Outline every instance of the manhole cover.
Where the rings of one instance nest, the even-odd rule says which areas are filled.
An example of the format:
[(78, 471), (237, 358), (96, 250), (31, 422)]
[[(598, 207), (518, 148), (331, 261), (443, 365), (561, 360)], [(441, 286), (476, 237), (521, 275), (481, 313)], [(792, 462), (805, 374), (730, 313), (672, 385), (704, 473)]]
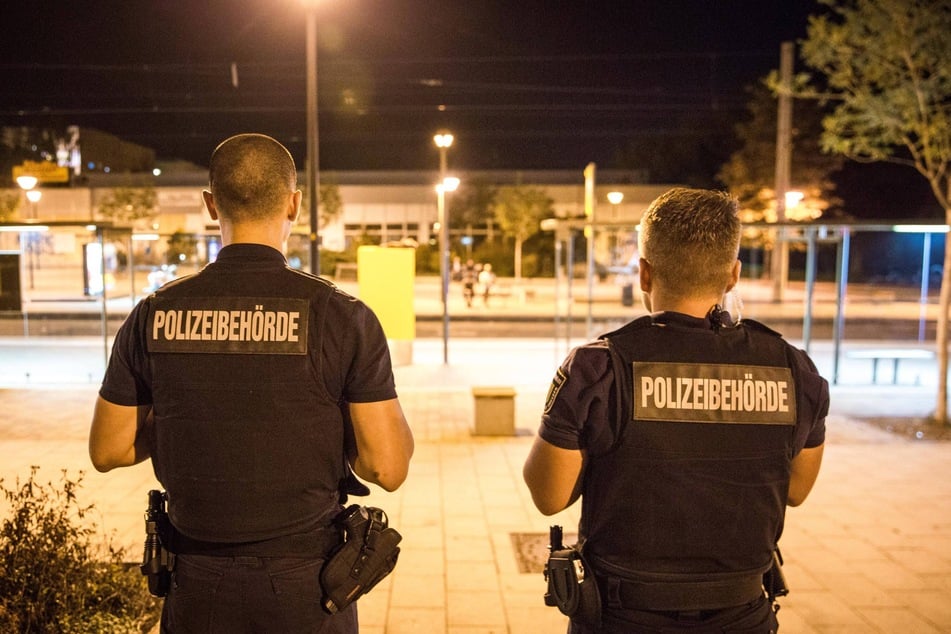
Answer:
[[(510, 533), (517, 563), (520, 573), (542, 573), (548, 557), (549, 533)], [(573, 533), (564, 533), (563, 540), (566, 545), (574, 544), (577, 540), (577, 535)]]

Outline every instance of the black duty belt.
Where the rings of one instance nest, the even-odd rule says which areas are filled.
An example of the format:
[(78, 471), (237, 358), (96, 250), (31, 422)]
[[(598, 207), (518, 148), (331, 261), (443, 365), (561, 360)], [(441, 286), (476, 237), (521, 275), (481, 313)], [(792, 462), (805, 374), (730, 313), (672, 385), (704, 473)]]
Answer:
[(193, 539), (172, 528), (168, 549), (177, 555), (182, 554), (229, 557), (299, 557), (306, 558), (323, 557), (343, 541), (340, 531), (335, 528), (320, 529), (306, 533), (296, 534), (258, 541), (236, 543), (232, 542), (212, 542)]
[(711, 580), (676, 582), (636, 581), (607, 577), (602, 580), (602, 591), (606, 604), (628, 609), (656, 611), (692, 611), (721, 609), (746, 604), (763, 596), (762, 573), (756, 573)]

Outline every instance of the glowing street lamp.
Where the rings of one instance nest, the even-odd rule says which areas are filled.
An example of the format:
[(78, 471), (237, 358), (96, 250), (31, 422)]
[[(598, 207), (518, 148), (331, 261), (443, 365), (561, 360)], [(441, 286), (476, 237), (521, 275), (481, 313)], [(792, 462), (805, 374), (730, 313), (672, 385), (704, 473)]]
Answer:
[[(25, 195), (27, 199), (31, 204), (30, 209), (30, 218), (34, 221), (37, 217), (37, 206), (42, 196), (42, 192), (38, 190), (34, 189), (38, 182), (38, 177), (27, 175), (20, 175), (16, 180), (18, 185), (25, 191)], [(29, 272), (30, 290), (34, 289), (35, 247), (35, 235), (31, 232), (26, 236), (29, 265)]]
[(447, 152), (449, 148), (452, 145), (454, 138), (452, 134), (446, 131), (442, 131), (434, 135), (434, 141), (440, 153), (440, 180), (444, 181), (446, 177), (447, 161)]
[(443, 314), (443, 340), (444, 364), (448, 364), (449, 313), (448, 308), (449, 276), (449, 235), (448, 231), (449, 221), (445, 198), (446, 192), (456, 191), (460, 183), (460, 179), (453, 177), (444, 177), (435, 188), (437, 195), (437, 215), (439, 227), (440, 268), (441, 282), (441, 291)]
[(17, 183), (20, 188), (26, 191), (29, 191), (34, 189), (38, 183), (38, 178), (34, 176), (28, 175), (21, 175), (16, 178)]
[[(610, 191), (606, 196), (608, 201), (612, 206), (612, 221), (618, 221), (618, 207), (624, 198), (623, 192), (617, 191)], [(618, 231), (617, 227), (614, 227), (611, 233), (612, 240), (611, 249), (611, 256), (612, 262), (617, 259), (618, 243)]]

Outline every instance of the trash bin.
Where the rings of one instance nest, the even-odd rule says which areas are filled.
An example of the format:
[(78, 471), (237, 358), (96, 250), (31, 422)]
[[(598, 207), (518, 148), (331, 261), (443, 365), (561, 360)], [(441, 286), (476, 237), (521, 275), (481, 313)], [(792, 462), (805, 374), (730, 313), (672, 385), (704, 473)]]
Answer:
[(622, 286), (621, 301), (622, 305), (628, 307), (634, 305), (634, 301), (633, 284), (626, 284)]
[(515, 390), (510, 387), (473, 387), (472, 392), (474, 399), (475, 414), (474, 419), (474, 435), (481, 436), (510, 436), (515, 435), (515, 415), (514, 404)]

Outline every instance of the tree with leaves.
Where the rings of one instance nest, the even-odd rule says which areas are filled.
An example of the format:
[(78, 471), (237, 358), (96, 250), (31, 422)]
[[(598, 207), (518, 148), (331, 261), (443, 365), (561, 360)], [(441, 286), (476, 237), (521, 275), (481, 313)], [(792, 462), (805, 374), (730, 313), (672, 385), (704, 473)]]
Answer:
[[(908, 165), (926, 179), (937, 202), (945, 211), (946, 222), (951, 222), (951, 44), (951, 0), (820, 0), (831, 11), (810, 18), (806, 38), (801, 45), (801, 55), (809, 68), (818, 73), (816, 77), (801, 76), (797, 83), (800, 96), (812, 95), (833, 104), (833, 112), (823, 120), (822, 149), (860, 161), (886, 161)], [(946, 245), (938, 314), (936, 343), (939, 369), (937, 400), (933, 419), (942, 424), (948, 424), (948, 311), (951, 297), (951, 245)]]
[(10, 220), (21, 206), (22, 196), (22, 191), (18, 189), (0, 189), (0, 222)]
[[(342, 215), (344, 207), (339, 185), (334, 175), (323, 176), (318, 186), (318, 228), (326, 227)], [(302, 203), (298, 224), (309, 226), (309, 189), (305, 186), (301, 186), (302, 194)]]
[(485, 181), (475, 180), (471, 182), (464, 182), (457, 191), (449, 197), (449, 220), (451, 228), (464, 230), (468, 227), (485, 226), (492, 216), (498, 191), (497, 187)]
[[(765, 78), (762, 82), (749, 88), (750, 99), (747, 105), (748, 117), (734, 127), (740, 147), (721, 168), (717, 177), (739, 201), (743, 223), (775, 222), (778, 218), (775, 191), (776, 137), (778, 109), (776, 97), (770, 86), (776, 78)], [(823, 153), (818, 143), (821, 134), (823, 110), (815, 100), (804, 100), (796, 104), (793, 120), (791, 177), (792, 189), (800, 191), (805, 195), (800, 203), (786, 210), (786, 219), (796, 221), (808, 221), (819, 217), (840, 203), (834, 193), (835, 185), (830, 176), (840, 169), (845, 160), (842, 156)], [(743, 233), (744, 246), (763, 248), (771, 254), (775, 235), (774, 231), (748, 227)]]
[[(777, 105), (776, 98), (765, 80), (749, 89), (750, 97), (747, 107), (749, 117), (734, 127), (741, 146), (721, 168), (718, 177), (739, 200), (741, 208), (747, 215), (746, 221), (776, 221), (775, 180)], [(844, 160), (842, 156), (823, 153), (819, 145), (823, 113), (818, 103), (813, 100), (806, 100), (796, 104), (792, 137), (793, 147), (791, 169), (792, 189), (804, 192), (804, 200), (796, 207), (801, 213), (797, 217), (796, 210), (789, 210), (788, 218), (795, 220), (808, 220), (823, 214), (830, 206), (840, 203), (834, 195), (835, 185), (830, 176), (842, 167)]]
[(325, 227), (340, 217), (343, 212), (343, 202), (339, 185), (335, 176), (329, 174), (321, 182), (318, 188), (319, 194), (319, 199), (318, 218), (320, 223), (320, 227)]
[(105, 219), (124, 224), (133, 224), (142, 219), (153, 219), (157, 212), (157, 194), (155, 188), (151, 186), (141, 187), (117, 187), (113, 189), (99, 201), (97, 208), (99, 215)]
[(540, 223), (543, 218), (554, 216), (554, 202), (542, 188), (520, 185), (499, 188), (493, 212), (496, 220), (504, 233), (515, 238), (515, 258), (514, 262), (515, 276), (517, 282), (521, 280), (522, 246), (526, 239), (540, 231)]

